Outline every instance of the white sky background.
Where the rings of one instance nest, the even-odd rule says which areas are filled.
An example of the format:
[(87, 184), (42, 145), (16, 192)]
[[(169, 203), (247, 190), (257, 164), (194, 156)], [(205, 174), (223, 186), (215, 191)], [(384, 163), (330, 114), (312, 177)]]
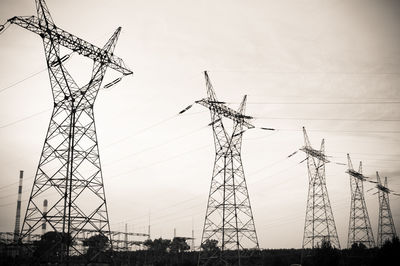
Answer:
[[(304, 144), (300, 126), (306, 126), (312, 143), (317, 149), (323, 137), (326, 141), (326, 151), (336, 161), (346, 162), (345, 155), (350, 152), (355, 167), (362, 159), (365, 174), (375, 179), (375, 171), (379, 171), (382, 178), (388, 175), (389, 187), (400, 193), (399, 157), (400, 153), (400, 111), (398, 103), (380, 103), (386, 101), (400, 101), (400, 5), (398, 1), (202, 1), (63, 1), (47, 0), (48, 7), (57, 26), (98, 46), (103, 46), (118, 25), (123, 27), (115, 52), (135, 72), (112, 88), (100, 92), (95, 107), (97, 130), (111, 225), (113, 230), (124, 230), (124, 222), (129, 223), (129, 231), (144, 232), (151, 211), (151, 237), (171, 238), (175, 227), (179, 236), (190, 236), (193, 222), (197, 246), (201, 235), (214, 157), (214, 149), (208, 111), (201, 106), (195, 106), (180, 117), (175, 116), (182, 108), (207, 95), (202, 71), (208, 70), (219, 100), (226, 101), (236, 108), (244, 94), (248, 95), (247, 115), (256, 116), (255, 125), (288, 130), (272, 132), (252, 130), (244, 134), (242, 157), (259, 241), (262, 248), (300, 248), (302, 242), (308, 180), (305, 164), (297, 165), (305, 156), (300, 153), (289, 159), (284, 158)], [(28, 199), (51, 113), (52, 99), (48, 74), (44, 72), (0, 92), (0, 231), (12, 231), (14, 226), (19, 169), (25, 170), (23, 213)], [(0, 90), (45, 68), (46, 64), (40, 37), (13, 24), (0, 37)], [(326, 170), (329, 195), (342, 248), (346, 246), (350, 200), (349, 178), (344, 172), (347, 167), (328, 163)], [(36, 15), (34, 0), (0, 0), (0, 24), (15, 15)], [(65, 65), (80, 84), (88, 80), (90, 69), (89, 61), (75, 54)], [(374, 189), (365, 195), (375, 238), (377, 233), (378, 211), (377, 196)], [(396, 226), (400, 230), (400, 197), (391, 196), (391, 207)], [(104, 85), (120, 75), (110, 69)], [(45, 110), (49, 110), (15, 124), (10, 124)], [(331, 102), (336, 104), (287, 104)], [(337, 104), (344, 102), (358, 102), (363, 104)], [(356, 133), (347, 131), (365, 131), (369, 133)], [(374, 187), (368, 183), (364, 190)]]

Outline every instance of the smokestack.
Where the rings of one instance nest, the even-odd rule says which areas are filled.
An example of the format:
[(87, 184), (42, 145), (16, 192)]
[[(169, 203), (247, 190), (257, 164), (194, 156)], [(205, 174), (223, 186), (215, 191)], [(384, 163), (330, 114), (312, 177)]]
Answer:
[(174, 238), (176, 238), (176, 228), (174, 228)]
[(17, 205), (16, 214), (15, 226), (14, 233), (14, 242), (17, 242), (19, 238), (20, 226), (20, 220), (21, 204), (22, 190), (23, 174), (23, 170), (20, 170), (19, 182), (18, 193)]
[(43, 217), (44, 219), (42, 225), (42, 234), (43, 236), (46, 232), (46, 223), (47, 225), (46, 221), (47, 211), (48, 202), (46, 198), (43, 202)]

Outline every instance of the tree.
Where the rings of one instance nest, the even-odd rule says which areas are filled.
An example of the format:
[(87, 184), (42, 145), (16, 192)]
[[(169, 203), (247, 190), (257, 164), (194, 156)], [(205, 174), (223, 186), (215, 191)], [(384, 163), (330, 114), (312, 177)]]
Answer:
[(66, 234), (63, 235), (61, 232), (50, 231), (42, 235), (40, 240), (35, 243), (35, 247), (34, 256), (36, 258), (40, 261), (55, 261), (59, 260), (61, 256), (65, 253), (65, 245), (71, 238)]
[(146, 240), (144, 243), (144, 244), (148, 249), (149, 251), (160, 252), (165, 253), (170, 248), (171, 240), (159, 238), (160, 239), (154, 239), (154, 241), (153, 241), (150, 239)]
[(351, 249), (354, 250), (365, 250), (367, 248), (363, 243), (359, 242), (359, 243), (356, 242), (352, 244)]
[(323, 239), (321, 243), (321, 247), (316, 249), (315, 250), (316, 253), (314, 259), (314, 265), (334, 266), (339, 265), (339, 257), (340, 255), (338, 250), (333, 247), (332, 246), (330, 241), (325, 239)]
[(399, 253), (400, 247), (400, 241), (398, 237), (393, 237), (392, 240), (387, 240), (382, 246), (379, 250), (379, 253), (377, 259), (377, 265), (392, 265), (394, 261), (399, 261), (400, 259), (400, 251)]
[(220, 250), (221, 249), (217, 246), (218, 244), (218, 240), (212, 239), (207, 239), (202, 245), (201, 243), (201, 248), (202, 248), (204, 252), (210, 252), (214, 253), (215, 252), (219, 252)]
[(174, 237), (170, 245), (170, 251), (173, 253), (180, 253), (190, 249), (190, 246), (186, 243), (186, 239), (181, 237)]
[(108, 237), (102, 234), (96, 234), (98, 235), (94, 235), (83, 241), (83, 246), (87, 246), (88, 248), (86, 255), (89, 257), (89, 260), (92, 260), (96, 258), (99, 254), (107, 249), (110, 245)]
[(325, 239), (323, 239), (321, 243), (321, 249), (328, 250), (334, 249), (333, 248), (330, 241)]

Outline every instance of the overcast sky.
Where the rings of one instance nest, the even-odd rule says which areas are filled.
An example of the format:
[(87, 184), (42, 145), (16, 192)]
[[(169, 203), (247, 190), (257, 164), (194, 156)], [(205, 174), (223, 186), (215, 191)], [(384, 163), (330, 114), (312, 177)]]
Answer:
[[(107, 1), (103, 0), (69, 1), (48, 0), (47, 4), (55, 22), (59, 27), (98, 46), (104, 45), (115, 29), (122, 25), (122, 30), (115, 52), (135, 72), (112, 88), (100, 91), (95, 107), (96, 122), (105, 188), (112, 230), (123, 230), (126, 222), (130, 231), (145, 232), (151, 215), (151, 237), (171, 238), (175, 227), (178, 236), (190, 236), (193, 225), (197, 246), (201, 236), (214, 158), (214, 148), (208, 110), (198, 104), (180, 117), (176, 114), (188, 105), (206, 96), (203, 71), (208, 70), (219, 100), (228, 102), (233, 108), (237, 107), (243, 95), (248, 94), (247, 114), (255, 117), (254, 125), (279, 129), (272, 133), (255, 129), (244, 134), (242, 156), (260, 247), (265, 248), (300, 248), (302, 242), (308, 183), (306, 164), (297, 164), (306, 157), (301, 152), (288, 159), (288, 155), (304, 145), (301, 127), (306, 125), (312, 145), (317, 149), (324, 137), (326, 152), (335, 162), (346, 162), (346, 153), (350, 153), (355, 166), (362, 159), (365, 174), (375, 180), (375, 171), (388, 178), (390, 188), (400, 193), (400, 30), (400, 2), (395, 0), (299, 1), (175, 1), (167, 0)], [(13, 24), (0, 37), (0, 231), (13, 231), (19, 170), (25, 170), (22, 208), (24, 213), (38, 162), (51, 113), (52, 99), (44, 53), (40, 37)], [(347, 167), (331, 163), (326, 166), (327, 186), (341, 245), (346, 247), (350, 202), (349, 176), (344, 173)], [(0, 5), (0, 24), (17, 15), (36, 15), (34, 0), (1, 0)], [(79, 84), (87, 83), (91, 68), (90, 61), (75, 54), (65, 65)], [(365, 194), (375, 238), (377, 234), (378, 212), (378, 198), (374, 189)], [(391, 207), (396, 227), (400, 231), (400, 197), (390, 195)], [(109, 69), (105, 83), (112, 81), (121, 74)], [(365, 190), (373, 188), (373, 184), (366, 183)]]

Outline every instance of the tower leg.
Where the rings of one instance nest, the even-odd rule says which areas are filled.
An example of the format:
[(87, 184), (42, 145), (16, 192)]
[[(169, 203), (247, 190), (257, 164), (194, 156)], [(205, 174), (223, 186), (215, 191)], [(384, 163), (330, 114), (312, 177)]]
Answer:
[[(30, 235), (39, 233), (42, 224), (46, 222), (50, 231), (40, 240), (45, 244), (51, 237), (51, 245), (38, 254), (42, 257), (57, 259), (59, 261), (68, 263), (71, 255), (83, 255), (82, 243), (78, 238), (79, 233), (85, 230), (91, 230), (111, 241), (110, 230), (98, 145), (93, 109), (94, 103), (107, 66), (95, 61), (91, 78), (88, 84), (82, 87), (78, 87), (61, 62), (58, 44), (50, 39), (43, 39), (54, 102), (54, 106), (43, 148), (31, 193), (21, 233), (21, 241), (24, 242)], [(40, 208), (43, 198), (51, 202), (45, 214)], [(101, 249), (86, 255), (89, 262), (99, 256)]]
[[(321, 247), (324, 245), (330, 245), (333, 247), (341, 249), (337, 233), (333, 215), (326, 186), (325, 168), (325, 164), (324, 160), (309, 155), (307, 158), (309, 185), (307, 205), (302, 248), (314, 248)], [(304, 130), (305, 145), (311, 149), (311, 145), (308, 139), (305, 129)], [(324, 154), (324, 141), (323, 139), (321, 146), (320, 152)]]
[[(351, 195), (351, 202), (350, 213), (349, 226), (347, 248), (351, 248), (354, 244), (363, 246), (366, 248), (372, 248), (376, 245), (374, 239), (364, 196), (363, 180), (349, 174), (350, 179)], [(348, 156), (348, 164), (349, 170), (354, 170), (349, 155)], [(362, 174), (362, 165), (360, 161), (360, 165), (358, 173)]]
[[(397, 235), (390, 207), (389, 198), (389, 193), (385, 191), (378, 189), (379, 205), (379, 214), (378, 227), (378, 231), (377, 246), (382, 247), (386, 241), (392, 241)], [(376, 172), (377, 178), (378, 185), (382, 185), (378, 172)], [(388, 188), (387, 187), (387, 178), (385, 177), (384, 187)]]
[[(211, 109), (211, 115), (216, 154), (204, 225), (201, 243), (201, 251), (198, 263), (200, 265), (241, 265), (241, 261), (251, 255), (250, 252), (245, 253), (245, 250), (258, 250), (259, 246), (244, 173), (241, 157), (241, 147), (243, 128), (241, 123), (234, 121), (233, 127), (233, 131), (230, 135), (225, 129), (221, 115)], [(245, 99), (240, 108), (243, 113)]]

